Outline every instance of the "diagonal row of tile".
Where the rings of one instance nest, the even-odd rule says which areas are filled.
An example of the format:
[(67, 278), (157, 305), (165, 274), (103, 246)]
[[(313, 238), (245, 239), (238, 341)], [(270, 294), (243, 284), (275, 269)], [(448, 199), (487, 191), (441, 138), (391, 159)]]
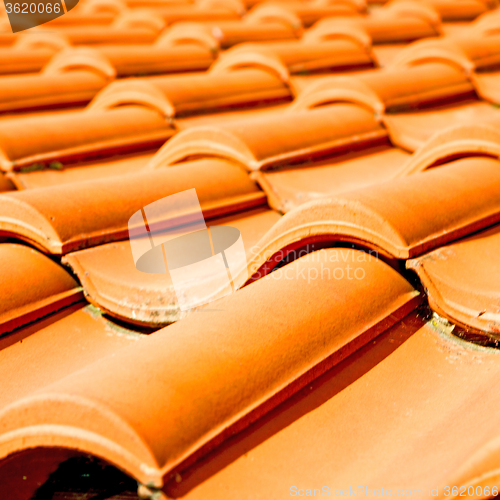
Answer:
[[(451, 331), (495, 344), (500, 326), (499, 278), (500, 222), (500, 34), (500, 15), (492, 1), (393, 2), (366, 15), (361, 2), (318, 2), (257, 5), (246, 15), (240, 2), (168, 5), (149, 0), (151, 11), (135, 17), (132, 3), (88, 1), (54, 23), (57, 35), (40, 33), (16, 40), (0, 38), (3, 73), (34, 72), (0, 78), (0, 110), (10, 113), (0, 119), (0, 236), (1, 299), (0, 308), (0, 474), (4, 498), (29, 498), (67, 455), (43, 460), (24, 484), (18, 477), (29, 454), (54, 447), (99, 456), (139, 481), (141, 495), (152, 498), (282, 498), (308, 486), (435, 489), (444, 497), (446, 485), (482, 488), (474, 498), (487, 498), (500, 479), (500, 449), (496, 421), (500, 399), (496, 384), (499, 351), (462, 341)], [(240, 269), (242, 289), (201, 309), (181, 314), (170, 275), (146, 274), (136, 270), (127, 238), (130, 215), (158, 199), (191, 188), (196, 190), (204, 216), (210, 225), (231, 225), (242, 232), (248, 265)], [(190, 74), (150, 76), (114, 81), (117, 75), (181, 72)], [(181, 19), (198, 23), (175, 25), (158, 36), (165, 26)], [(443, 20), (469, 21), (457, 31)], [(174, 323), (149, 335), (140, 333)], [(426, 316), (425, 300), (435, 315)], [(70, 46), (94, 43), (93, 49)], [(96, 19), (110, 30), (96, 29)]]

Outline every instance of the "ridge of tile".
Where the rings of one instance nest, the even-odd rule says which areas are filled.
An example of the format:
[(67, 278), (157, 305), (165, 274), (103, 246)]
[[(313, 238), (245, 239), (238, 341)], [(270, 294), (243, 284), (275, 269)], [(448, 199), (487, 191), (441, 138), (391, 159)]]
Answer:
[(34, 249), (18, 244), (0, 243), (0, 274), (2, 278), (2, 297), (0, 301), (0, 335), (8, 332), (78, 301), (84, 299), (81, 287), (64, 269), (44, 255)]
[(305, 32), (301, 40), (308, 42), (316, 42), (341, 38), (342, 39), (346, 38), (357, 43), (364, 48), (370, 47), (372, 43), (372, 39), (368, 31), (363, 25), (362, 21), (356, 18), (352, 19), (348, 18), (326, 18), (319, 21), (311, 28)]
[(214, 53), (219, 52), (219, 43), (207, 25), (201, 23), (189, 22), (180, 22), (174, 24), (167, 30), (156, 40), (155, 45), (162, 46), (176, 46), (182, 44), (198, 44), (208, 49)]
[(152, 168), (179, 163), (194, 155), (223, 157), (238, 162), (250, 171), (273, 167), (313, 157), (325, 156), (333, 152), (371, 142), (385, 139), (387, 135), (385, 130), (378, 122), (371, 111), (354, 104), (339, 103), (329, 106), (325, 106), (310, 110), (291, 111), (285, 114), (278, 113), (208, 126), (199, 126), (184, 130), (163, 146), (148, 166)]
[(469, 76), (475, 68), (474, 64), (463, 49), (458, 44), (446, 39), (441, 38), (437, 39), (423, 39), (412, 43), (403, 49), (395, 58), (392, 63), (391, 67), (395, 68), (412, 66), (432, 61), (437, 61), (457, 66)]
[(40, 31), (27, 35), (19, 35), (12, 47), (13, 50), (27, 50), (32, 51), (40, 48), (49, 49), (55, 53), (61, 51), (59, 50), (70, 48), (71, 44), (69, 40), (61, 34), (56, 32), (48, 32)]
[(135, 9), (137, 10), (125, 12), (116, 17), (114, 21), (110, 27), (119, 29), (132, 30), (136, 28), (142, 28), (150, 30), (158, 37), (166, 27), (166, 24), (164, 20), (158, 16), (154, 14), (154, 11), (143, 9)]
[(265, 204), (266, 197), (242, 169), (224, 160), (211, 160), (190, 163), (174, 169), (159, 169), (155, 171), (141, 172), (126, 175), (4, 194), (0, 196), (0, 232), (27, 241), (45, 252), (52, 254), (64, 254), (78, 249), (127, 238), (129, 218), (139, 209), (170, 194), (195, 187), (205, 216), (212, 217)]
[(175, 113), (174, 107), (164, 94), (154, 85), (141, 78), (116, 81), (108, 85), (100, 92), (96, 96), (88, 106), (86, 110), (107, 110), (126, 105), (139, 105), (156, 111), (165, 118), (172, 118)]
[[(287, 213), (257, 244), (252, 260), (248, 264), (248, 273), (252, 281), (265, 275), (292, 251), (316, 242), (348, 242), (362, 245), (378, 252), (387, 258), (408, 259), (494, 224), (500, 220), (500, 204), (497, 194), (500, 181), (499, 161), (485, 158), (455, 160), (447, 165), (418, 175), (395, 179), (330, 198), (324, 198), (303, 204)], [(469, 200), (467, 206), (461, 202), (465, 199)]]
[[(143, 273), (135, 267), (129, 240), (101, 245), (67, 254), (62, 261), (71, 267), (80, 280), (89, 302), (108, 314), (128, 323), (157, 328), (177, 321), (192, 313), (181, 310), (176, 292), (168, 270), (163, 274)], [(280, 215), (264, 206), (261, 207), (207, 220), (209, 227), (228, 226), (239, 229), (247, 258), (251, 257), (251, 250), (260, 238), (280, 219)], [(220, 295), (219, 289), (213, 289), (208, 282), (203, 288), (204, 296), (216, 300)], [(241, 277), (239, 282), (233, 282), (236, 288), (242, 285), (246, 277)], [(197, 286), (201, 289), (201, 279)]]
[(238, 46), (237, 50), (229, 50), (218, 58), (213, 64), (210, 69), (211, 74), (224, 74), (246, 67), (260, 68), (277, 76), (284, 83), (289, 83), (289, 71), (278, 56), (272, 51), (262, 48), (256, 49), (253, 47), (247, 47), (239, 48)]
[(497, 255), (500, 250), (500, 237), (499, 226), (497, 225), (469, 237), (450, 244), (406, 262), (406, 266), (417, 273), (426, 290), (431, 308), (440, 315), (468, 330), (472, 329), (491, 333), (497, 340), (500, 332), (500, 310), (498, 298), (500, 294), (497, 277), (499, 270)]
[(290, 109), (298, 110), (311, 109), (338, 102), (347, 102), (360, 105), (368, 109), (380, 119), (381, 116), (385, 109), (384, 104), (375, 91), (361, 79), (354, 77), (333, 76), (325, 78), (313, 83), (300, 93), (290, 106)]
[(486, 125), (458, 125), (449, 128), (435, 134), (432, 138), (413, 154), (403, 166), (397, 176), (404, 176), (421, 172), (452, 159), (471, 156), (489, 156), (496, 159), (500, 157), (500, 133), (496, 128)]
[(116, 76), (116, 72), (114, 68), (107, 58), (96, 49), (86, 48), (72, 48), (64, 49), (55, 54), (43, 69), (43, 74), (54, 74), (64, 75), (69, 71), (77, 69), (84, 69), (92, 71), (109, 80), (113, 80)]
[[(367, 343), (415, 308), (420, 300), (419, 295), (404, 278), (382, 261), (366, 258), (366, 254), (355, 250), (333, 249), (319, 253), (315, 262), (302, 258), (286, 267), (298, 277), (284, 285), (284, 277), (258, 282), (219, 302), (207, 322), (206, 311), (194, 314), (184, 320), (98, 361), (78, 372), (12, 403), (1, 410), (0, 454), (2, 458), (21, 449), (47, 445), (73, 448), (102, 457), (150, 487), (160, 488), (167, 472), (190, 456), (224, 439), (268, 411), (316, 377)], [(345, 259), (359, 258), (366, 277), (362, 280), (340, 280), (316, 279), (305, 286), (307, 279), (302, 273), (322, 268), (347, 270)], [(266, 335), (248, 335), (248, 323), (256, 330)], [(282, 307), (274, 307), (273, 298), (281, 297)], [(144, 419), (145, 406), (155, 418)], [(218, 345), (217, 356), (213, 355), (213, 345)], [(308, 335), (304, 335), (304, 325), (308, 325)], [(320, 314), (322, 321), (311, 321)], [(359, 306), (346, 308), (347, 303)], [(264, 314), (255, 315), (256, 309)]]
[(296, 38), (302, 34), (303, 26), (301, 19), (289, 7), (290, 4), (288, 2), (284, 5), (263, 2), (258, 4), (249, 11), (243, 19), (246, 23), (258, 24), (270, 22), (278, 22), (291, 28), (295, 35)]

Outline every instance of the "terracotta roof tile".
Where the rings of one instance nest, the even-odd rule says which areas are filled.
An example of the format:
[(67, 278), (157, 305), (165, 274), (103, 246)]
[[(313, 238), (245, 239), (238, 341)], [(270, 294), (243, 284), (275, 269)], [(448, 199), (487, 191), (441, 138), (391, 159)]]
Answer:
[(46, 71), (32, 75), (8, 76), (0, 77), (0, 112), (53, 107), (61, 107), (69, 105), (79, 105), (86, 104), (103, 88), (109, 83), (109, 77), (97, 71), (93, 68), (78, 67), (74, 68), (69, 67), (67, 71), (53, 70), (49, 62)]
[(500, 247), (499, 228), (495, 225), (493, 228), (480, 232), (468, 238), (440, 248), (413, 260), (407, 261), (407, 267), (416, 271), (426, 289), (431, 307), (441, 315), (462, 326), (492, 333), (498, 336), (500, 321), (500, 311), (498, 301), (498, 282), (495, 278), (498, 274), (498, 260), (496, 256)]
[[(92, 306), (81, 302), (65, 308), (38, 321), (18, 329), (0, 339), (1, 358), (0, 363), (0, 372), (4, 382), (0, 391), (0, 399), (2, 407), (38, 389), (56, 381), (68, 374), (77, 371), (90, 363), (140, 339), (141, 335), (122, 326), (121, 327), (106, 319)], [(24, 367), (30, 369), (20, 370), (15, 368)], [(45, 348), (50, 345), (50, 349)]]
[(322, 38), (327, 39), (338, 36), (342, 33), (346, 35), (350, 33), (354, 34), (360, 31), (365, 33), (371, 43), (376, 44), (407, 42), (422, 38), (440, 35), (441, 26), (439, 13), (422, 3), (409, 0), (405, 1), (400, 1), (389, 3), (388, 6), (375, 11), (370, 15), (362, 17), (342, 18), (325, 18), (319, 21), (306, 33), (306, 37)]
[(366, 11), (366, 3), (362, 0), (346, 0), (338, 1), (318, 0), (306, 2), (298, 0), (273, 0), (275, 1), (265, 2), (259, 5), (282, 5), (296, 14), (305, 26), (309, 26), (323, 18), (337, 16), (355, 16)]
[[(0, 75), (0, 117), (0, 216), (0, 263), (4, 294), (0, 345), (0, 497), (27, 500), (44, 481), (53, 482), (59, 461), (89, 453), (140, 481), (139, 495), (149, 498), (280, 498), (296, 480), (397, 487), (456, 484), (496, 484), (499, 469), (497, 435), (496, 353), (458, 339), (498, 347), (499, 317), (496, 255), (500, 247), (500, 152), (498, 72), (500, 65), (500, 18), (496, 0), (400, 0), (368, 8), (364, 0), (191, 0), (81, 0), (74, 10), (47, 25), (13, 37), (0, 1)], [(237, 227), (243, 240), (236, 272), (231, 271), (234, 295), (185, 312), (170, 275), (140, 272), (129, 237), (129, 218), (165, 196), (195, 187), (207, 225)], [(205, 298), (219, 297), (201, 276), (195, 283)], [(354, 261), (363, 279), (348, 277)], [(20, 239), (38, 250), (11, 241)]]
[(293, 98), (293, 92), (290, 86), (287, 76), (285, 81), (280, 77), (287, 74), (286, 68), (280, 68), (282, 73), (278, 74), (271, 60), (268, 65), (266, 60), (256, 60), (253, 66), (249, 65), (241, 68), (228, 66), (221, 66), (218, 60), (207, 73), (173, 76), (147, 77), (147, 82), (152, 84), (162, 92), (171, 105), (176, 116), (186, 114), (220, 110), (227, 108), (248, 107), (261, 105), (277, 104), (289, 101)]
[(26, 35), (18, 35), (15, 42), (12, 47), (6, 48), (0, 48), (0, 74), (19, 73), (38, 72), (50, 59), (53, 55), (63, 49), (71, 47), (70, 41), (60, 34), (39, 32)]
[(459, 125), (439, 132), (411, 155), (405, 151), (388, 143), (375, 146), (369, 145), (356, 151), (352, 151), (329, 158), (269, 171), (256, 172), (251, 175), (261, 186), (268, 196), (269, 204), (278, 211), (286, 212), (308, 201), (338, 194), (401, 177), (421, 172), (460, 157), (474, 157), (488, 155), (495, 157), (500, 156), (500, 135), (494, 128), (486, 126), (467, 126)]
[(28, 172), (11, 172), (7, 174), (9, 181), (13, 183), (15, 187), (20, 190), (54, 186), (62, 184), (75, 183), (95, 179), (117, 176), (140, 171), (149, 161), (156, 151), (137, 154), (119, 155), (106, 159), (99, 159), (81, 162), (75, 165), (63, 166), (57, 169), (50, 169), (35, 170)]
[(64, 185), (0, 195), (0, 221), (0, 232), (28, 241), (48, 253), (59, 254), (128, 237), (128, 220), (136, 211), (158, 199), (185, 189), (196, 188), (206, 217), (213, 217), (265, 204), (266, 197), (248, 177), (242, 169), (224, 160), (212, 160), (191, 163), (180, 167), (143, 172)]
[[(165, 473), (210, 442), (228, 436), (222, 433), (231, 425), (245, 425), (309, 382), (313, 376), (336, 364), (413, 309), (420, 299), (417, 292), (395, 271), (381, 261), (354, 250), (333, 250), (320, 252), (319, 259), (300, 259), (286, 267), (298, 278), (286, 281), (284, 277), (260, 281), (216, 303), (217, 310), (200, 312), (115, 353), (4, 408), (0, 414), (3, 433), (0, 442), (0, 456), (47, 443), (53, 446), (76, 448), (102, 457), (150, 487), (160, 487)], [(347, 271), (347, 260), (359, 258), (358, 266), (365, 271), (365, 279), (317, 279), (306, 285), (307, 278), (304, 273), (322, 269)], [(279, 294), (283, 307), (275, 308), (272, 302)], [(248, 324), (255, 333), (265, 331), (266, 335), (248, 335)], [(344, 307), (353, 301), (363, 307)], [(144, 419), (145, 406), (150, 418)], [(255, 310), (261, 310), (264, 314), (255, 315)], [(215, 344), (218, 355), (213, 356)], [(72, 432), (64, 432), (68, 425)], [(303, 334), (307, 324), (308, 335)]]
[(1, 243), (0, 248), (0, 260), (3, 296), (0, 302), (0, 335), (82, 299), (83, 295), (78, 283), (64, 270), (45, 256), (37, 251), (21, 245)]
[(104, 95), (102, 99), (99, 95), (85, 110), (73, 111), (57, 115), (45, 115), (20, 118), (13, 117), (0, 121), (0, 145), (1, 153), (0, 166), (5, 170), (20, 170), (34, 165), (38, 167), (57, 162), (75, 161), (95, 156), (109, 155), (113, 152), (151, 148), (154, 145), (159, 146), (176, 132), (174, 126), (165, 120), (165, 110), (141, 99), (135, 101), (130, 99), (109, 101)]
[(392, 147), (387, 144), (363, 149), (357, 152), (342, 154), (333, 159), (329, 159), (313, 162), (296, 168), (257, 172), (252, 176), (261, 186), (268, 196), (269, 204), (275, 209), (285, 213), (306, 202), (320, 198), (334, 195), (391, 179), (408, 159), (409, 154), (401, 149)]
[[(258, 243), (258, 250), (248, 265), (250, 275), (260, 277), (268, 272), (291, 251), (316, 242), (331, 242), (347, 241), (365, 246), (391, 258), (407, 259), (486, 227), (498, 221), (500, 216), (495, 180), (499, 176), (497, 160), (480, 158), (458, 160), (447, 165), (418, 175), (396, 179), (331, 198), (325, 198), (304, 204), (286, 214)], [(464, 199), (468, 200), (467, 206), (460, 202)]]
[[(156, 327), (175, 322), (187, 314), (180, 310), (173, 284), (169, 274), (150, 274), (139, 271), (134, 264), (129, 240), (96, 247), (68, 254), (64, 258), (64, 262), (69, 265), (80, 279), (89, 301), (111, 315), (132, 323)], [(248, 257), (252, 256), (252, 249), (261, 237), (280, 219), (280, 215), (264, 207), (227, 216), (208, 220), (210, 227), (225, 225), (237, 228), (240, 232)]]
[(446, 486), (490, 486), (498, 486), (498, 457), (497, 418), (500, 395), (496, 382), (499, 376), (499, 354), (497, 350), (481, 348), (462, 341), (451, 335), (448, 328), (433, 320), (426, 323), (417, 311), (313, 383), (247, 430), (189, 469), (178, 473), (163, 489), (167, 497), (191, 500), (228, 500), (240, 496), (244, 498), (283, 498), (300, 489), (306, 499), (306, 490), (326, 486), (329, 494), (335, 496), (335, 490), (359, 491), (355, 487), (360, 486), (359, 496), (375, 496), (375, 491), (396, 494), (397, 488), (419, 492), (425, 497), (431, 483), (441, 494)]
[(386, 132), (375, 119), (372, 112), (358, 105), (341, 103), (309, 110), (305, 109), (291, 110), (287, 114), (277, 113), (212, 126), (196, 127), (182, 131), (159, 151), (158, 158), (165, 165), (181, 162), (193, 155), (206, 156), (222, 156), (240, 163), (249, 170), (258, 170), (326, 154), (385, 138)]

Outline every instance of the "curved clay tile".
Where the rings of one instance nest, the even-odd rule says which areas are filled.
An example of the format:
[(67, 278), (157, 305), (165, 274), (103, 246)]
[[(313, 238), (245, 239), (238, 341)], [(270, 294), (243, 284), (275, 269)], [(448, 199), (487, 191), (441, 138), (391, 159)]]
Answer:
[(119, 29), (128, 29), (132, 30), (138, 28), (142, 28), (150, 30), (158, 35), (163, 31), (166, 25), (163, 19), (155, 15), (154, 11), (142, 10), (135, 10), (132, 12), (126, 12), (116, 18), (112, 25), (112, 27)]
[(98, 25), (74, 25), (53, 27), (53, 29), (68, 38), (73, 45), (90, 45), (111, 44), (124, 44), (128, 45), (143, 44), (152, 44), (156, 39), (159, 33), (154, 29), (142, 26), (130, 28), (126, 26), (117, 26), (111, 24), (105, 27)]
[(41, 72), (33, 75), (24, 75), (4, 77), (0, 77), (0, 111), (11, 111), (86, 104), (114, 77), (115, 72), (112, 66), (99, 53), (69, 49), (70, 51), (55, 55)]
[(325, 18), (317, 23), (303, 35), (302, 40), (308, 42), (342, 39), (347, 39), (356, 43), (362, 48), (367, 49), (371, 47), (372, 41), (369, 32), (365, 29), (361, 20), (356, 18), (352, 19), (347, 19)]
[(0, 232), (28, 241), (48, 253), (63, 254), (78, 249), (127, 238), (129, 219), (138, 209), (170, 194), (196, 187), (206, 217), (212, 217), (264, 204), (265, 196), (241, 168), (224, 161), (209, 161), (210, 170), (205, 162), (191, 164), (173, 169), (163, 169), (77, 183), (0, 195)]
[(285, 40), (295, 40), (300, 37), (293, 28), (287, 23), (276, 20), (275, 22), (271, 20), (259, 23), (255, 22), (246, 22), (242, 20), (236, 21), (228, 21), (208, 22), (204, 23), (209, 27), (211, 33), (216, 39), (222, 48), (229, 48), (238, 44), (246, 42), (263, 42)]
[(2, 243), (0, 247), (0, 269), (2, 297), (0, 301), (0, 334), (8, 332), (78, 301), (83, 298), (82, 290), (78, 283), (60, 266), (38, 251), (22, 245)]
[(350, 102), (365, 107), (375, 114), (380, 116), (384, 111), (384, 104), (375, 92), (359, 78), (349, 77), (326, 77), (314, 83), (313, 83), (300, 93), (289, 108), (295, 110), (310, 109), (337, 102)]
[[(488, 226), (500, 220), (500, 202), (497, 194), (500, 184), (499, 160), (476, 158), (457, 161), (422, 174), (393, 180), (344, 194), (334, 198), (325, 198), (302, 205), (286, 214), (258, 243), (254, 258), (248, 264), (248, 276), (260, 277), (266, 274), (290, 252), (316, 242), (330, 242), (348, 241), (371, 248), (390, 258), (407, 259)], [(467, 204), (461, 202), (465, 199), (469, 200)]]
[(213, 35), (209, 27), (201, 23), (180, 22), (173, 25), (158, 38), (155, 43), (156, 46), (175, 46), (187, 44), (197, 44), (208, 49), (208, 50), (216, 54), (219, 50), (219, 44), (217, 40)]
[(485, 37), (473, 33), (472, 35), (459, 36), (452, 42), (461, 49), (473, 63), (476, 70), (487, 71), (490, 67), (495, 71), (500, 63), (500, 51), (499, 47), (500, 41), (500, 35), (496, 34)]
[(391, 329), (298, 394), (271, 414), (186, 470), (179, 470), (162, 489), (166, 497), (187, 500), (232, 500), (236, 498), (281, 498), (303, 493), (303, 498), (313, 498), (313, 488), (325, 488), (326, 497), (348, 496), (366, 498), (396, 493), (430, 498), (439, 491), (439, 498), (460, 499), (452, 494), (452, 484), (460, 495), (470, 485), (485, 498), (499, 482), (499, 441), (498, 436), (500, 393), (497, 381), (500, 376), (499, 349), (484, 348), (459, 339), (437, 320), (424, 321), (420, 310), (409, 315)]
[(260, 5), (264, 7), (275, 5), (283, 6), (296, 15), (301, 21), (303, 25), (307, 27), (312, 25), (320, 19), (330, 17), (338, 17), (342, 16), (347, 17), (356, 16), (366, 12), (366, 3), (363, 1), (339, 0), (330, 1), (328, 0), (315, 0), (304, 2), (295, 0), (291, 1), (276, 0), (274, 1), (264, 2)]
[(68, 168), (36, 170), (25, 172), (10, 172), (6, 174), (18, 190), (32, 189), (85, 181), (93, 179), (116, 176), (137, 172), (143, 169), (147, 163), (154, 154), (154, 150), (149, 152), (135, 153), (107, 158), (97, 158), (93, 160), (81, 162)]
[(154, 8), (155, 14), (163, 18), (165, 22), (169, 25), (179, 22), (203, 22), (239, 20), (242, 15), (228, 4), (224, 7), (210, 8), (203, 8), (196, 5), (194, 6), (189, 4), (165, 5), (159, 6)]
[(96, 73), (109, 80), (114, 79), (116, 72), (107, 58), (97, 50), (85, 48), (69, 48), (69, 49), (58, 52), (43, 69), (44, 74), (65, 74), (69, 71), (77, 69), (85, 69)]
[(499, 292), (498, 277), (500, 270), (498, 255), (500, 251), (500, 232), (498, 225), (478, 233), (473, 236), (435, 250), (418, 258), (407, 262), (407, 267), (417, 273), (426, 289), (430, 306), (439, 314), (466, 328), (488, 332), (497, 338), (500, 331), (500, 309), (498, 301)]
[(338, 71), (350, 68), (361, 69), (375, 66), (376, 62), (370, 47), (366, 47), (357, 40), (346, 37), (340, 37), (323, 41), (306, 40), (296, 41), (270, 42), (265, 44), (266, 49), (274, 52), (287, 67), (290, 73), (306, 73), (312, 71), (322, 71), (329, 70)]
[[(475, 97), (473, 84), (460, 69), (453, 65), (441, 62), (428, 62), (405, 68), (393, 68), (383, 71), (359, 76), (357, 86), (363, 85), (369, 87), (383, 104), (385, 110), (389, 112), (403, 111), (418, 109), (423, 105), (432, 105), (469, 98)], [(386, 114), (385, 118), (390, 118), (394, 114)]]
[(486, 35), (500, 31), (500, 17), (497, 9), (482, 15), (474, 22), (470, 24), (470, 29), (476, 32)]
[(287, 68), (277, 56), (272, 51), (265, 48), (256, 48), (252, 46), (245, 46), (228, 51), (219, 57), (210, 68), (211, 73), (216, 74), (225, 74), (243, 68), (259, 68), (269, 72), (277, 76), (283, 83), (289, 83), (289, 73)]
[(216, 57), (217, 53), (199, 44), (191, 43), (172, 45), (155, 43), (150, 45), (133, 45), (129, 46), (113, 45), (100, 45), (99, 50), (112, 64), (119, 76), (132, 76), (162, 73), (171, 73), (201, 71), (208, 69)]
[(89, 15), (106, 14), (111, 15), (115, 17), (123, 13), (127, 12), (127, 7), (125, 3), (119, 0), (86, 0), (81, 2), (81, 5), (78, 6), (78, 12), (85, 15)]
[(434, 136), (423, 146), (413, 154), (403, 166), (398, 175), (404, 176), (422, 172), (428, 169), (452, 159), (469, 156), (490, 156), (494, 158), (500, 158), (500, 133), (495, 127), (484, 125), (477, 125), (463, 125), (453, 126), (438, 133)]
[(389, 132), (392, 143), (413, 152), (422, 146), (435, 134), (450, 127), (450, 124), (489, 124), (493, 126), (498, 126), (498, 112), (489, 103), (473, 99), (469, 99), (438, 107), (412, 111), (405, 113), (384, 114), (383, 121)]
[(38, 73), (50, 60), (54, 54), (54, 50), (50, 48), (45, 48), (29, 50), (14, 49), (13, 47), (0, 47), (0, 75), (16, 74), (21, 73)]
[(397, 0), (399, 1), (392, 2), (384, 9), (384, 13), (389, 13), (399, 18), (400, 18), (403, 23), (404, 18), (418, 18), (430, 24), (435, 29), (440, 33), (441, 17), (437, 10), (427, 3), (423, 3), (418, 1), (406, 0)]
[(244, 18), (245, 22), (253, 24), (280, 23), (289, 27), (294, 33), (295, 37), (299, 37), (302, 33), (302, 23), (299, 17), (291, 11), (288, 7), (277, 4), (259, 4), (250, 11)]
[(412, 66), (428, 62), (441, 62), (454, 65), (460, 68), (468, 75), (474, 70), (474, 64), (463, 49), (454, 42), (443, 39), (420, 40), (404, 48), (393, 61), (391, 65), (392, 68)]
[(253, 172), (252, 176), (267, 194), (269, 205), (276, 210), (286, 213), (305, 203), (322, 198), (340, 195), (344, 193), (380, 183), (391, 179), (401, 170), (401, 166), (407, 162), (410, 154), (389, 144), (383, 144), (376, 146), (363, 148), (358, 151), (345, 153), (335, 157), (312, 162), (292, 168)]
[(161, 91), (170, 102), (177, 116), (185, 114), (200, 113), (231, 108), (258, 106), (288, 102), (294, 97), (288, 84), (284, 82), (274, 73), (259, 67), (242, 68), (232, 71), (211, 71), (201, 74), (150, 77), (147, 80)]
[(488, 11), (489, 7), (486, 2), (479, 0), (461, 0), (457, 1), (451, 0), (428, 0), (429, 4), (439, 13), (443, 21), (467, 21), (472, 20), (484, 13)]
[(26, 35), (20, 35), (12, 47), (15, 50), (28, 50), (47, 49), (51, 50), (55, 53), (61, 50), (69, 48), (71, 44), (67, 38), (56, 32), (48, 32), (40, 31)]
[[(22, 327), (0, 339), (1, 358), (0, 365), (0, 372), (3, 382), (0, 392), (0, 406), (3, 407), (34, 391), (55, 382), (97, 360), (115, 352), (121, 348), (141, 340), (142, 335), (123, 325), (118, 325), (104, 317), (98, 310), (82, 301), (49, 316)], [(30, 370), (19, 370), (19, 365), (29, 366)]]
[(140, 105), (156, 111), (166, 118), (172, 118), (175, 113), (173, 106), (161, 91), (153, 85), (141, 79), (128, 79), (111, 83), (103, 90), (96, 97), (88, 106), (87, 110), (104, 110), (117, 108), (121, 106), (132, 105)]
[(7, 118), (0, 121), (0, 166), (6, 170), (21, 170), (26, 167), (37, 168), (44, 168), (54, 162), (72, 162), (86, 158), (111, 154), (119, 150), (123, 153), (128, 150), (146, 149), (162, 144), (176, 132), (175, 128), (165, 120), (164, 113), (150, 107), (149, 103), (142, 103), (139, 98), (136, 104), (100, 109), (98, 105), (91, 105), (84, 110), (20, 118)]
[[(93, 304), (110, 315), (127, 322), (152, 327), (159, 327), (177, 321), (185, 316), (186, 312), (181, 311), (173, 281), (168, 271), (162, 274), (145, 273), (136, 268), (129, 240), (102, 245), (68, 254), (64, 257), (64, 262), (70, 266), (81, 281), (87, 299)], [(280, 219), (280, 214), (263, 207), (206, 221), (209, 227), (229, 226), (239, 230), (248, 259), (252, 255), (251, 251), (256, 242)], [(210, 296), (212, 291), (208, 283), (202, 287), (205, 298)], [(212, 297), (215, 301), (220, 291), (214, 288)], [(235, 286), (241, 286), (245, 279), (243, 275)], [(203, 282), (199, 279), (198, 286)]]
[(221, 157), (236, 161), (252, 171), (287, 164), (314, 157), (325, 156), (332, 153), (354, 148), (370, 142), (383, 140), (387, 135), (385, 130), (378, 122), (372, 112), (358, 105), (339, 103), (329, 106), (325, 106), (310, 110), (303, 110), (257, 116), (244, 120), (209, 126), (199, 126), (184, 130), (161, 148), (154, 162), (160, 165), (170, 165), (184, 161), (192, 156)]
[(196, 4), (198, 8), (210, 10), (213, 9), (227, 9), (235, 12), (242, 16), (246, 13), (246, 9), (244, 3), (239, 0), (197, 0)]
[[(333, 249), (317, 253), (315, 259), (302, 258), (283, 269), (293, 278), (287, 280), (284, 274), (258, 282), (218, 302), (213, 310), (207, 309), (118, 351), (82, 370), (12, 403), (1, 411), (0, 458), (21, 450), (45, 445), (75, 449), (102, 457), (150, 488), (160, 488), (166, 473), (195, 453), (199, 454), (241, 429), (381, 333), (415, 308), (421, 298), (409, 283), (385, 263), (356, 250)], [(348, 279), (347, 272), (354, 264), (364, 279)], [(254, 331), (266, 334), (248, 334), (249, 323)], [(338, 275), (338, 279), (328, 279), (327, 272)], [(280, 298), (282, 307), (276, 308), (276, 297)], [(307, 276), (317, 274), (319, 279), (312, 280)]]

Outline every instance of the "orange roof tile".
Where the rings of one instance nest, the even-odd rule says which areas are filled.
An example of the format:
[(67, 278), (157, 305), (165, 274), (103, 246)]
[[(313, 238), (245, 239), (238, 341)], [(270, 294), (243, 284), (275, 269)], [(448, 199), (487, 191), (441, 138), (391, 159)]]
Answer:
[(0, 247), (0, 273), (5, 283), (10, 283), (8, 287), (2, 287), (4, 294), (0, 303), (0, 334), (11, 331), (21, 326), (80, 300), (83, 298), (82, 290), (77, 282), (63, 269), (44, 255), (33, 249), (19, 245), (2, 243)]
[[(418, 293), (395, 271), (377, 259), (365, 259), (366, 254), (351, 250), (336, 249), (321, 252), (317, 260), (304, 258), (287, 266), (298, 277), (286, 283), (284, 277), (260, 281), (216, 303), (216, 311), (201, 311), (78, 372), (14, 402), (0, 412), (3, 433), (0, 442), (0, 456), (47, 443), (77, 449), (99, 455), (150, 487), (161, 487), (163, 475), (198, 450), (207, 451), (207, 444), (226, 435), (229, 426), (244, 426), (302, 387), (314, 377), (336, 364), (413, 309), (420, 300)], [(358, 258), (366, 279), (318, 279), (308, 283), (304, 273), (326, 269), (346, 273), (349, 260)], [(284, 307), (274, 308), (274, 299), (278, 294)], [(144, 419), (144, 404), (148, 409), (149, 419)], [(359, 307), (344, 307), (355, 300)], [(309, 334), (303, 335), (306, 324)], [(255, 309), (264, 312), (256, 316)]]

